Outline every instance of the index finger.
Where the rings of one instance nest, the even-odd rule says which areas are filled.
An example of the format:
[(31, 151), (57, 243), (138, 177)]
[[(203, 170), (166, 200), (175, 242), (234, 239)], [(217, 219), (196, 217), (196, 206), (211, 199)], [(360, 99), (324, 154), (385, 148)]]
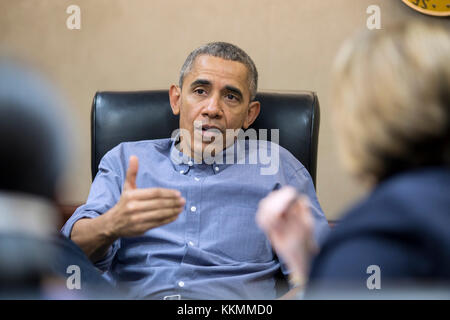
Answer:
[(132, 191), (132, 198), (138, 200), (145, 200), (159, 198), (170, 199), (177, 198), (181, 197), (181, 193), (178, 190), (162, 188), (145, 188), (143, 189), (136, 189)]

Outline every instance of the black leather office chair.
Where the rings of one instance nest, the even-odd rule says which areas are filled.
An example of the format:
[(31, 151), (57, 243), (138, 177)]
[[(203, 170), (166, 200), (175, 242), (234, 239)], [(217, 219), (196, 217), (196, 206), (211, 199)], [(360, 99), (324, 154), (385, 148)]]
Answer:
[[(91, 115), (91, 161), (92, 179), (96, 175), (100, 161), (104, 154), (121, 142), (165, 138), (170, 137), (173, 131), (179, 127), (178, 117), (173, 115), (170, 107), (167, 89), (155, 91), (121, 92), (97, 92), (94, 98)], [(251, 127), (255, 129), (279, 129), (279, 144), (291, 152), (306, 168), (309, 172), (315, 185), (319, 126), (320, 120), (320, 113), (319, 102), (316, 94), (312, 92), (301, 92), (297, 93), (259, 93), (256, 98), (261, 104), (261, 111), (256, 121)], [(276, 275), (277, 283), (277, 295), (280, 296), (288, 291), (287, 282), (281, 272)]]
[[(171, 136), (172, 131), (179, 127), (178, 117), (173, 115), (170, 107), (167, 90), (157, 90), (153, 91), (121, 92), (97, 92), (93, 101), (91, 117), (91, 161), (92, 179), (96, 175), (100, 161), (106, 152), (122, 142), (152, 139), (167, 138)], [(319, 102), (316, 94), (312, 92), (300, 92), (298, 93), (259, 93), (256, 98), (261, 104), (261, 111), (252, 128), (257, 129), (279, 129), (279, 144), (291, 152), (308, 170), (315, 185), (319, 126), (320, 120)]]

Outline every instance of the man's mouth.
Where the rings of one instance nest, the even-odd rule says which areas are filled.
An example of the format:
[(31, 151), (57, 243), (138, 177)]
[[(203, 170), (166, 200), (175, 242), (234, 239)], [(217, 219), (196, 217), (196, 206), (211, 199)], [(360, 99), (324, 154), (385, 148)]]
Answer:
[(222, 131), (216, 126), (212, 125), (202, 125), (202, 131), (213, 130), (220, 131), (218, 132)]
[[(215, 138), (220, 135), (222, 134), (222, 132), (218, 126), (212, 125), (204, 124), (200, 126), (202, 127), (196, 127), (196, 130), (200, 131), (203, 138), (205, 138), (209, 141), (211, 141), (211, 138)], [(201, 132), (200, 130), (201, 128)]]

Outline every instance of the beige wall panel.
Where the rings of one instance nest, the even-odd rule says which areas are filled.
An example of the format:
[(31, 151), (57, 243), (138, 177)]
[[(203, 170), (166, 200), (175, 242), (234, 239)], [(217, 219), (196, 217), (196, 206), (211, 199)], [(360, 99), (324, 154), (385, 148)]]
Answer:
[[(137, 0), (1, 0), (0, 5), (0, 49), (3, 54), (24, 59), (43, 72), (58, 85), (70, 103), (70, 111), (74, 129), (71, 145), (73, 156), (68, 168), (64, 186), (61, 190), (62, 201), (66, 203), (83, 203), (88, 195), (90, 184), (90, 111), (92, 98), (97, 90), (128, 90), (168, 88), (170, 84), (177, 81), (180, 67), (189, 52), (203, 43), (221, 40), (237, 44), (249, 53), (257, 65), (260, 75), (260, 90), (312, 90), (317, 92), (321, 105), (321, 121), (318, 163), (318, 193), (321, 204), (329, 219), (336, 219), (342, 210), (364, 194), (360, 186), (345, 173), (338, 161), (330, 120), (331, 101), (330, 96), (330, 70), (334, 56), (343, 40), (357, 30), (366, 27), (366, 8), (371, 4), (380, 5), (382, 25), (405, 18), (434, 20), (415, 12), (397, 0), (282, 0), (230, 0), (226, 1), (198, 0), (194, 1), (180, 0), (163, 1)], [(66, 25), (66, 9), (71, 3), (81, 7), (81, 30), (67, 30)], [(440, 23), (450, 27), (449, 19), (439, 19)]]

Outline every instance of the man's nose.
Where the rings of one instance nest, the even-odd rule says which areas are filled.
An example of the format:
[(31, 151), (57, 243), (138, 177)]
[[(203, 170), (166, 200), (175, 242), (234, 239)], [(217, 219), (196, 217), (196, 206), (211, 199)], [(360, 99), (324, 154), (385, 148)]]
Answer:
[(220, 97), (216, 96), (212, 96), (207, 102), (207, 103), (203, 109), (203, 110), (202, 114), (211, 118), (216, 118), (221, 116), (222, 114), (222, 109), (220, 103)]

